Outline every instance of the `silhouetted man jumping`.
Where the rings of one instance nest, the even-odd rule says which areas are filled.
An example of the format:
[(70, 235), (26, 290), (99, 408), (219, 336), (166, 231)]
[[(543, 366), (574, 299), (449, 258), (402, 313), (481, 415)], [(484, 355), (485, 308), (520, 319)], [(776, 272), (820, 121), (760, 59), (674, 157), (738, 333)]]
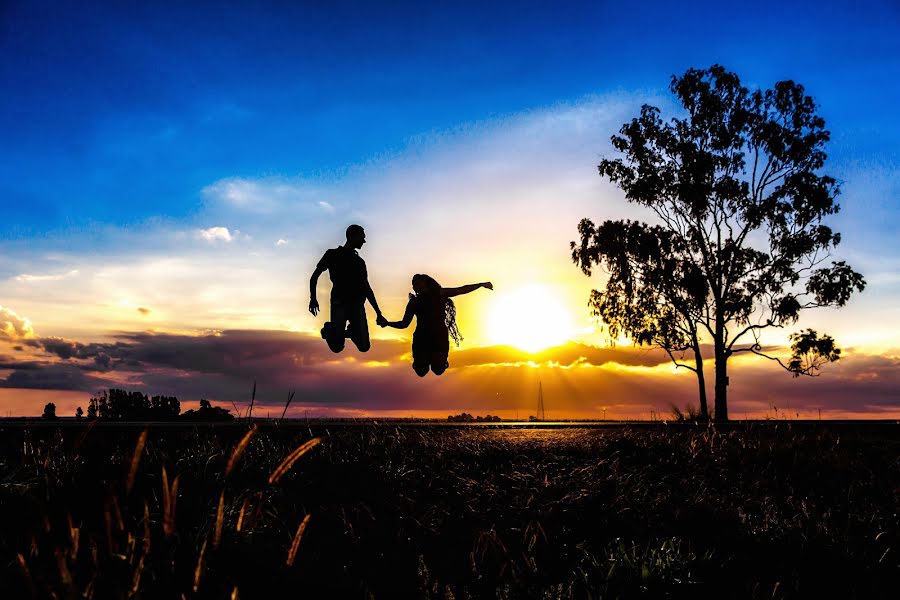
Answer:
[(368, 281), (365, 261), (356, 253), (366, 241), (364, 229), (359, 225), (349, 225), (346, 231), (346, 244), (327, 250), (318, 263), (310, 281), (310, 298), (309, 310), (316, 317), (319, 309), (316, 293), (318, 279), (322, 272), (328, 269), (332, 284), (332, 289), (330, 302), (331, 320), (323, 325), (321, 333), (331, 350), (336, 353), (341, 352), (345, 345), (345, 338), (349, 337), (361, 352), (367, 352), (370, 347), (369, 335), (364, 301), (368, 300), (374, 309), (379, 321), (384, 319)]

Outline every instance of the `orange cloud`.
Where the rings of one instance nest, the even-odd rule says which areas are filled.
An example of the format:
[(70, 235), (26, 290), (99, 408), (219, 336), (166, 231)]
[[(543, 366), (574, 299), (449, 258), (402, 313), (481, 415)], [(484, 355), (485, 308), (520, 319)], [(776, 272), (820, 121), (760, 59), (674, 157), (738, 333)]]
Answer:
[(13, 340), (28, 339), (34, 336), (34, 331), (31, 323), (29, 319), (20, 316), (15, 312), (0, 305), (0, 339)]

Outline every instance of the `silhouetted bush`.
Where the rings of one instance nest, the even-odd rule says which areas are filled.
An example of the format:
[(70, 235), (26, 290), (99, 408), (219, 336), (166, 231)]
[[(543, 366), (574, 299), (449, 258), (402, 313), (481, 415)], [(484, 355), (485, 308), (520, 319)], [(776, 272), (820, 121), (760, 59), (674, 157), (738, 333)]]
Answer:
[(180, 418), (187, 421), (218, 422), (228, 422), (234, 420), (234, 416), (227, 409), (212, 406), (208, 400), (202, 399), (198, 410), (189, 410), (182, 414)]

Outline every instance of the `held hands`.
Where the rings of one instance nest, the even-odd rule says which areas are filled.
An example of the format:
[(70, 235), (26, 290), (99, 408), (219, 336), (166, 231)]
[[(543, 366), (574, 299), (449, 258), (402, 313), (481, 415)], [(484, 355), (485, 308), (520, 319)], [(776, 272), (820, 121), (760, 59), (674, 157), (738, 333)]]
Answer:
[(316, 298), (312, 298), (310, 301), (309, 306), (309, 310), (313, 316), (317, 316), (317, 315), (319, 311), (319, 306), (318, 302)]
[(376, 324), (380, 326), (381, 327), (385, 327), (388, 323), (387, 319), (382, 315), (384, 314), (379, 313), (376, 318)]

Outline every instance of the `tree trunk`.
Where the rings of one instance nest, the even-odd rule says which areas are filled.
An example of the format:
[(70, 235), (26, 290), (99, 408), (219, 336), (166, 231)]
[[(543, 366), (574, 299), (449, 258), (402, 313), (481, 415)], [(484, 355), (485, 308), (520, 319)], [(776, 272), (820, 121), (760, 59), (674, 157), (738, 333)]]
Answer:
[(724, 333), (724, 319), (717, 318), (714, 344), (715, 348), (715, 394), (714, 405), (715, 413), (714, 417), (716, 422), (724, 422), (728, 421), (727, 401), (727, 388), (728, 384), (727, 365), (728, 351), (725, 344)]
[(720, 355), (717, 351), (715, 370), (716, 371), (715, 388), (715, 398), (714, 402), (715, 410), (715, 422), (724, 422), (728, 421), (727, 401), (727, 394), (728, 378), (726, 365), (727, 357), (723, 351)]
[(699, 392), (700, 415), (699, 416), (701, 421), (708, 421), (709, 419), (705, 382), (705, 378), (703, 368), (703, 360), (700, 353), (699, 344), (695, 344), (694, 349), (696, 372), (698, 380)]

